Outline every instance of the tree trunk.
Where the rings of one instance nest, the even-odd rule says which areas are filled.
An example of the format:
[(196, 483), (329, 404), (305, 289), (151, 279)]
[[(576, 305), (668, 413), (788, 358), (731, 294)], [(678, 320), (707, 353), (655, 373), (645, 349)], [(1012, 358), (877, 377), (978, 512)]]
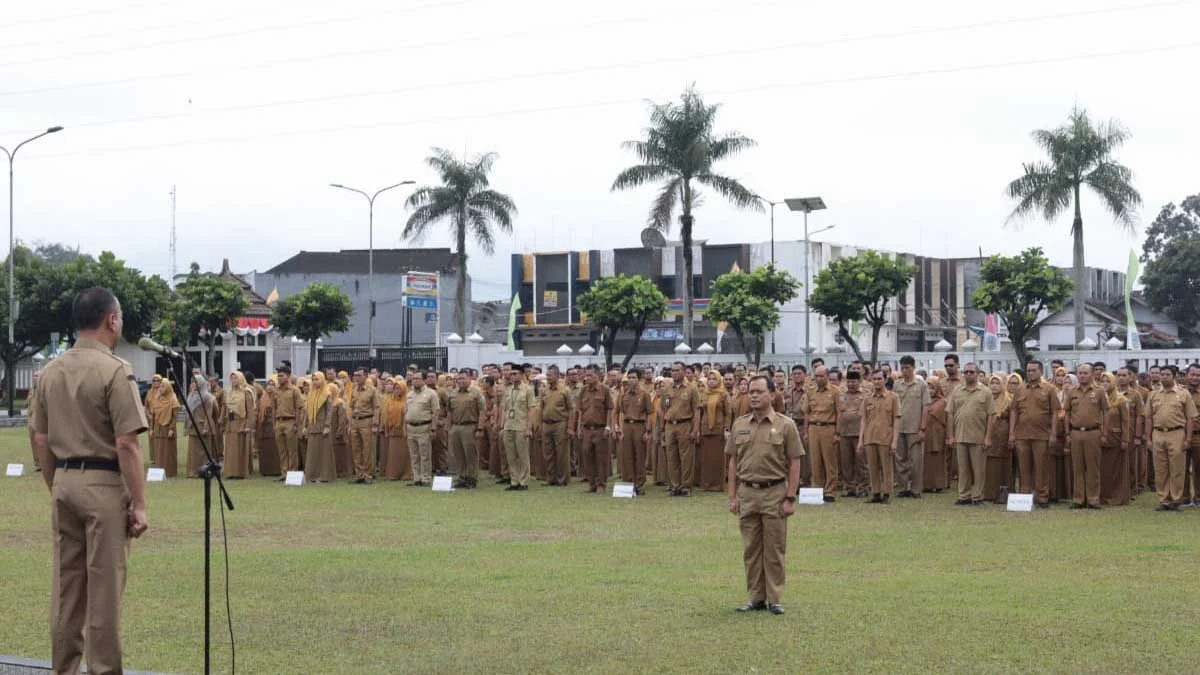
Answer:
[(840, 321), (838, 323), (838, 332), (846, 343), (849, 344), (856, 357), (860, 362), (865, 360), (862, 355), (860, 348), (857, 342), (851, 334), (844, 322)]
[(681, 292), (684, 342), (694, 350), (693, 337), (692, 277), (693, 271), (692, 240), (694, 220), (691, 213), (692, 205), (692, 192), (689, 181), (685, 178), (684, 185), (684, 194), (681, 219), (681, 238), (683, 249), (683, 274), (680, 280)]
[(210, 377), (220, 374), (214, 372), (214, 365), (216, 350), (214, 331), (210, 331), (205, 341), (207, 348), (206, 375)]
[(765, 341), (764, 336), (760, 334), (755, 337), (755, 348), (753, 362), (757, 370), (760, 366), (761, 357)]
[[(318, 370), (317, 352), (317, 340), (313, 339), (309, 341), (309, 369), (312, 373)], [(371, 360), (371, 366), (375, 366), (373, 360)], [(367, 356), (370, 360), (370, 355)]]
[(757, 363), (754, 358), (754, 351), (746, 337), (741, 330), (736, 324), (730, 324), (730, 326), (734, 331), (742, 347), (742, 351), (747, 363)]
[(873, 368), (877, 363), (879, 337), (883, 326), (872, 324), (871, 354), (871, 358), (870, 362)]
[(635, 328), (636, 332), (629, 349), (628, 349), (621, 366), (623, 371), (627, 369), (630, 362), (637, 352), (640, 342), (641, 335), (645, 328), (645, 321), (641, 321)]
[(1074, 187), (1074, 199), (1075, 213), (1072, 227), (1073, 245), (1073, 262), (1075, 282), (1074, 303), (1074, 315), (1075, 341), (1076, 345), (1085, 338), (1085, 293), (1084, 289), (1085, 267), (1084, 246), (1080, 200), (1080, 185), (1077, 181)]
[(613, 350), (618, 330), (610, 328), (605, 328), (601, 337), (601, 344), (604, 350), (604, 357), (606, 370), (612, 366), (613, 358)]
[(466, 215), (464, 211), (458, 225), (456, 234), (457, 244), (457, 283), (455, 303), (455, 330), (464, 341), (467, 336), (465, 319), (466, 311), (466, 289), (467, 279), (465, 246), (466, 242)]

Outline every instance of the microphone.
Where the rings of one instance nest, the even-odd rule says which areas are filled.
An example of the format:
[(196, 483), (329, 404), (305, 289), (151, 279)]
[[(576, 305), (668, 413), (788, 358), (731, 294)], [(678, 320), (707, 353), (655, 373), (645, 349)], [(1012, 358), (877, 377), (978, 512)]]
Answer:
[(161, 345), (154, 341), (149, 337), (142, 337), (138, 342), (138, 347), (145, 351), (156, 353), (165, 357), (180, 358), (182, 354), (167, 346)]

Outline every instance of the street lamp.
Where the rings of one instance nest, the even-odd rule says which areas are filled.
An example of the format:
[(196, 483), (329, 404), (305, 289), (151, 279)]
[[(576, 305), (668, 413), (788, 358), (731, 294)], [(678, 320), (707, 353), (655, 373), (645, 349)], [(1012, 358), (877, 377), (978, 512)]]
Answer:
[[(790, 211), (800, 211), (804, 213), (804, 251), (805, 255), (804, 270), (805, 332), (805, 347), (806, 351), (813, 348), (811, 343), (810, 334), (811, 324), (810, 320), (809, 297), (810, 288), (809, 269), (810, 265), (809, 261), (811, 256), (809, 248), (810, 244), (809, 238), (810, 234), (808, 227), (808, 216), (810, 212), (827, 209), (822, 197), (810, 197), (797, 199), (784, 200)], [(830, 229), (835, 226), (830, 225), (812, 234)]]
[(401, 186), (414, 184), (414, 181), (408, 180), (379, 189), (372, 195), (364, 191), (339, 184), (331, 183), (329, 186), (358, 193), (367, 199), (369, 207), (369, 237), (368, 260), (368, 282), (369, 304), (368, 331), (368, 358), (373, 363), (376, 356), (374, 338), (375, 299), (373, 287), (373, 205), (376, 198), (385, 191)]
[[(13, 350), (14, 340), (14, 330), (16, 310), (15, 306), (14, 267), (15, 263), (14, 214), (13, 198), (14, 192), (14, 175), (13, 168), (15, 155), (23, 146), (43, 136), (64, 130), (62, 126), (52, 126), (45, 131), (23, 141), (15, 146), (11, 152), (0, 145), (0, 150), (7, 156), (9, 167), (9, 244), (8, 279), (8, 340), (9, 350)], [(12, 372), (6, 372), (8, 381), (7, 392), (9, 417), (15, 417), (15, 360), (16, 354), (12, 352), (13, 364)]]

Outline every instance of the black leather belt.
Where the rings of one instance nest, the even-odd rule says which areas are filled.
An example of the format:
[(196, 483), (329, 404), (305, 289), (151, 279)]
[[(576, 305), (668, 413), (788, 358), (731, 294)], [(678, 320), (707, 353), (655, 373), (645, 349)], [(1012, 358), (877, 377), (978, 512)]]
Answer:
[(772, 481), (758, 482), (739, 480), (740, 483), (748, 487), (759, 489), (765, 489), (776, 486), (786, 481), (786, 479), (777, 479)]
[(606, 428), (607, 425), (602, 423), (598, 424), (592, 423), (584, 423), (583, 426), (586, 429), (601, 429)]
[(276, 416), (274, 419), (277, 421), (285, 421), (294, 420), (295, 418), (294, 416), (290, 416), (286, 417), (282, 416)]
[(645, 424), (646, 420), (632, 419), (627, 418), (623, 420), (625, 424), (635, 425), (640, 424)]
[(668, 420), (667, 423), (669, 424), (676, 425), (685, 423), (690, 422), (693, 418), (689, 416), (688, 418), (684, 418), (673, 420)]
[(543, 420), (543, 425), (554, 425), (563, 424), (566, 420)]
[(424, 426), (432, 424), (432, 420), (427, 421), (419, 422), (407, 422), (406, 424), (409, 426)]
[(454, 426), (473, 425), (471, 426), (477, 425), (477, 420), (468, 420), (464, 421), (454, 422), (452, 423)]
[(374, 415), (357, 415), (353, 417), (356, 420), (370, 419), (374, 417)]
[(56, 466), (61, 469), (98, 470), (117, 472), (121, 472), (118, 460), (90, 458), (70, 458), (56, 461)]
[(809, 426), (813, 426), (824, 427), (835, 426), (835, 423), (817, 422), (813, 421), (808, 423)]
[(1072, 427), (1071, 430), (1078, 432), (1086, 432), (1098, 430), (1101, 428), (1098, 426), (1094, 426), (1092, 427)]
[(1178, 431), (1184, 429), (1181, 425), (1176, 427), (1154, 427), (1155, 432), (1156, 431), (1169, 433), (1170, 432)]

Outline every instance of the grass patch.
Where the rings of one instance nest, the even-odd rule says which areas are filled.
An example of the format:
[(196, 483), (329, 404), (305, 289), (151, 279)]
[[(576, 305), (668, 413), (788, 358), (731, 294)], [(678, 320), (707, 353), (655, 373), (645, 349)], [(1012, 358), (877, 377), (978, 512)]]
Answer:
[[(1149, 494), (1128, 507), (1084, 512), (1059, 509), (1010, 515), (998, 507), (954, 508), (950, 493), (881, 507), (847, 499), (831, 507), (801, 508), (790, 524), (786, 617), (734, 615), (732, 608), (744, 600), (740, 538), (721, 494), (671, 500), (656, 488), (635, 502), (582, 494), (579, 485), (509, 494), (488, 482), (481, 490), (443, 495), (394, 483), (291, 487), (260, 478), (229, 482), (237, 510), (227, 514), (232, 574), (231, 588), (240, 673), (457, 673), (782, 672), (788, 670), (869, 673), (920, 672), (995, 673), (1188, 672), (1196, 657), (1192, 599), (1200, 589), (1193, 565), (1200, 546), (1199, 511), (1156, 513)], [(150, 532), (133, 546), (125, 605), (126, 664), (175, 674), (199, 672), (202, 634), (201, 482), (179, 479), (149, 486)], [(48, 496), (39, 474), (0, 483), (0, 584), (5, 606), (0, 653), (48, 659), (50, 548)], [(214, 622), (218, 673), (228, 669), (228, 646), (218, 554)], [(0, 463), (30, 461), (25, 430), (0, 430)]]

